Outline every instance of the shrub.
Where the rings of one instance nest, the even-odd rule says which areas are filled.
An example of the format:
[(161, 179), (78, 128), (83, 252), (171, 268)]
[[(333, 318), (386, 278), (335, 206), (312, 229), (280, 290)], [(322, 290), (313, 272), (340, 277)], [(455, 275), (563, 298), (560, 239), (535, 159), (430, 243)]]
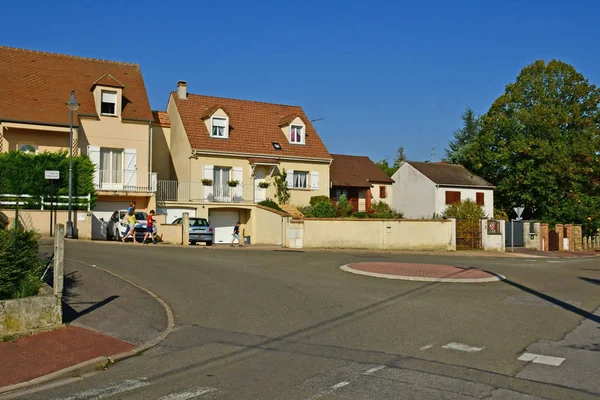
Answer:
[(272, 200), (265, 200), (258, 203), (259, 205), (267, 207), (274, 209), (278, 211), (284, 212), (279, 206), (277, 203)]
[(327, 196), (323, 195), (318, 195), (320, 196), (312, 196), (309, 202), (310, 206), (313, 207), (317, 204), (323, 202), (327, 203), (331, 203), (331, 199)]
[(353, 218), (358, 218), (360, 219), (369, 218), (369, 217), (368, 213), (364, 212), (355, 212), (350, 216)]
[(299, 206), (298, 208), (301, 213), (306, 217), (311, 217), (312, 215), (312, 207), (310, 206)]
[(336, 209), (333, 205), (331, 201), (328, 202), (323, 201), (315, 204), (312, 208), (310, 217), (321, 218), (336, 218)]
[(349, 217), (353, 210), (353, 207), (349, 203), (346, 195), (341, 195), (339, 200), (336, 205), (336, 216), (339, 217), (346, 218), (344, 217)]
[(13, 228), (8, 230), (0, 230), (0, 299), (7, 299), (31, 296), (36, 295), (41, 285), (40, 276), (44, 265), (38, 258), (38, 234), (32, 230), (26, 230)]
[(371, 205), (371, 209), (367, 211), (369, 217), (373, 218), (390, 219), (399, 219), (403, 218), (403, 213), (400, 212), (391, 208), (391, 206), (385, 202), (381, 201), (380, 202), (374, 201)]
[(454, 218), (458, 220), (478, 220), (485, 217), (484, 211), (481, 206), (477, 205), (474, 201), (470, 199), (466, 199), (457, 203), (449, 205), (444, 212), (443, 215), (448, 218)]

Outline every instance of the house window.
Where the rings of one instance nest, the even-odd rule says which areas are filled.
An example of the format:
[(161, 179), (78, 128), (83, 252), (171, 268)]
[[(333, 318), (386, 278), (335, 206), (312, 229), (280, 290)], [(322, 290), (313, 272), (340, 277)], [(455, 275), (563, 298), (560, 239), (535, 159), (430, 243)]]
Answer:
[(38, 149), (39, 148), (35, 145), (29, 144), (18, 144), (17, 147), (18, 151), (26, 153), (37, 153)]
[(306, 188), (308, 187), (307, 183), (308, 177), (308, 172), (296, 171), (294, 171), (293, 180), (293, 187), (296, 188)]
[(214, 117), (211, 119), (212, 123), (212, 137), (223, 138), (229, 137), (228, 136), (228, 131), (227, 127), (228, 123), (227, 118), (218, 117)]
[(480, 206), (484, 206), (485, 204), (484, 197), (484, 193), (482, 192), (477, 192), (476, 195), (476, 204)]
[(382, 200), (383, 199), (387, 197), (386, 188), (385, 186), (379, 186), (379, 196)]
[(122, 183), (123, 175), (123, 149), (116, 149), (100, 148), (100, 156), (99, 177), (101, 183)]
[(449, 205), (459, 203), (461, 200), (461, 192), (455, 191), (447, 191), (445, 192), (446, 202), (445, 200), (446, 205)]
[(341, 198), (342, 195), (345, 195), (347, 200), (349, 200), (348, 194), (348, 190), (344, 189), (337, 189), (336, 192), (336, 201), (339, 202)]
[(108, 115), (116, 115), (117, 92), (111, 91), (101, 91), (101, 114)]
[(291, 143), (300, 144), (304, 144), (304, 141), (303, 126), (293, 125), (290, 127), (291, 135), (290, 141)]

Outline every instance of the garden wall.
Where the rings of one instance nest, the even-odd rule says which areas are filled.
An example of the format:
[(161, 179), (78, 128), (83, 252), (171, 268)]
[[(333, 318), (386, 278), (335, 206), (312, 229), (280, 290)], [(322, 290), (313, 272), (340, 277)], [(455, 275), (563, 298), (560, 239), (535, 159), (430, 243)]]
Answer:
[[(50, 236), (50, 210), (19, 210), (19, 224), (26, 229), (34, 229), (42, 236)], [(92, 214), (86, 211), (77, 211), (73, 210), (72, 214), (73, 224), (73, 232), (75, 238), (87, 240), (91, 240), (92, 236)], [(66, 224), (68, 217), (68, 211), (65, 210), (55, 211), (56, 219), (53, 221), (54, 225), (58, 224)], [(8, 219), (10, 223), (14, 223), (15, 213), (15, 209), (0, 210), (0, 214), (4, 214)]]
[(454, 219), (442, 220), (404, 220), (360, 219), (307, 219), (302, 222), (294, 222), (289, 225), (289, 246), (293, 248), (338, 248), (361, 249), (398, 250), (418, 250), (451, 251), (456, 250), (455, 227)]
[(62, 324), (62, 319), (61, 298), (52, 294), (52, 288), (46, 285), (40, 291), (41, 295), (17, 299), (0, 301), (0, 336), (4, 336), (18, 334), (24, 334), (34, 330), (48, 328)]

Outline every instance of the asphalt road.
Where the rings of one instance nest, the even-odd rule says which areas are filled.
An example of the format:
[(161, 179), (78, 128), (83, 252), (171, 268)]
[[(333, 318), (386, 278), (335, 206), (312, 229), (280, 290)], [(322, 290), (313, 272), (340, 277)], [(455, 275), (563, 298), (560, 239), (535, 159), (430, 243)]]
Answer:
[[(114, 272), (158, 294), (174, 310), (176, 327), (163, 343), (146, 353), (79, 381), (19, 397), (30, 399), (82, 400), (93, 399), (411, 399), (591, 399), (600, 397), (600, 314), (592, 314), (600, 305), (600, 259), (514, 259), (447, 255), (410, 255), (357, 252), (329, 252), (263, 251), (234, 248), (183, 248), (79, 242), (68, 242), (65, 253), (70, 265), (96, 265)], [(378, 279), (341, 272), (340, 265), (362, 261), (391, 261), (437, 263), (481, 268), (507, 276), (507, 281), (477, 284), (416, 282)], [(111, 286), (99, 284), (93, 290), (110, 298)], [(517, 360), (525, 353), (544, 356), (533, 362)], [(90, 277), (89, 287), (100, 278)], [(101, 312), (102, 306), (89, 313)]]

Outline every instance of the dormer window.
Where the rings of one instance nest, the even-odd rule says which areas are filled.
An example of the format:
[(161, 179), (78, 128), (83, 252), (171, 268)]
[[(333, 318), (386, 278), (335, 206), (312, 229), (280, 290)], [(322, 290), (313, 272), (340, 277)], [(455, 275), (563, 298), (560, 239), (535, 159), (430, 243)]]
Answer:
[(228, 119), (223, 117), (211, 117), (211, 123), (212, 127), (211, 134), (212, 137), (221, 138), (228, 138)]
[(104, 91), (104, 89), (101, 93), (101, 114), (106, 115), (116, 115), (117, 92), (113, 91)]
[(290, 143), (299, 144), (304, 144), (305, 142), (304, 127), (300, 125), (291, 125), (290, 128)]

